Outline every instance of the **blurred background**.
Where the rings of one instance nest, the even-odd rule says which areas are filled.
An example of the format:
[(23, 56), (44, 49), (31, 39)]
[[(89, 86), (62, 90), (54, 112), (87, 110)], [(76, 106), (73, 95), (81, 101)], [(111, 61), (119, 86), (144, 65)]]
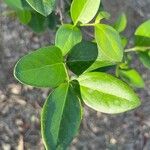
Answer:
[[(19, 23), (17, 19), (13, 17), (9, 17), (3, 14), (9, 10), (6, 4), (1, 0), (0, 1), (0, 150), (44, 150), (40, 132), (40, 112), (46, 97), (49, 92), (49, 89), (38, 89), (28, 86), (23, 86), (14, 79), (13, 74), (13, 67), (19, 58), (30, 51), (50, 44), (54, 42), (54, 36), (55, 32), (51, 30), (46, 31), (41, 34), (36, 34), (29, 28)], [(137, 91), (142, 100), (142, 104), (138, 109), (119, 115), (107, 115), (97, 112), (85, 107), (84, 112), (84, 117), (81, 125), (79, 134), (73, 141), (70, 147), (71, 150), (150, 150), (150, 71), (144, 68), (135, 55), (134, 57), (133, 66), (141, 73), (145, 82), (145, 88)], [(150, 0), (103, 0), (104, 7), (111, 15), (112, 22), (119, 16), (122, 11), (126, 13), (128, 20), (128, 25), (126, 30), (124, 33), (129, 39), (133, 34), (137, 26), (146, 20), (150, 18)]]

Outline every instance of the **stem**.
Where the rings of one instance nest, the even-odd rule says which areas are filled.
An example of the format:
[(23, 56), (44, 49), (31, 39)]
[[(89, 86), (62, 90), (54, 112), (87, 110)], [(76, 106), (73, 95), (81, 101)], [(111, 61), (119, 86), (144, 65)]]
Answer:
[(95, 26), (97, 24), (93, 23), (88, 23), (90, 24), (80, 24), (80, 26)]
[(128, 48), (130, 49), (125, 49), (126, 54), (128, 52), (139, 51), (143, 51), (150, 50), (150, 46), (146, 47), (140, 46), (142, 47), (138, 46), (140, 47), (136, 46), (138, 47)]

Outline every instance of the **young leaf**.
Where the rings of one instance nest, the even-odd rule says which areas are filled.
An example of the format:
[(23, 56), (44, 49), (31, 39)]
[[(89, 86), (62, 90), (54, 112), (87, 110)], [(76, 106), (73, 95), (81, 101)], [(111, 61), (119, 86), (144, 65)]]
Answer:
[(28, 24), (30, 22), (31, 18), (31, 12), (26, 10), (21, 10), (23, 11), (17, 11), (17, 15), (19, 19), (19, 21), (23, 24)]
[(144, 82), (141, 76), (135, 69), (123, 70), (119, 69), (118, 74), (119, 72), (119, 75), (123, 81), (127, 82), (129, 84), (134, 87), (141, 88), (145, 87), (144, 86)]
[(68, 52), (69, 52), (71, 48), (82, 40), (82, 34), (80, 30), (76, 27), (72, 26), (74, 25), (68, 24), (67, 24), (60, 26), (60, 27), (57, 32), (56, 34), (55, 45), (59, 47), (62, 51), (64, 57)]
[(29, 27), (35, 32), (39, 33), (45, 31), (48, 25), (46, 17), (45, 17), (40, 14), (36, 12), (32, 12), (31, 14), (31, 18), (29, 23), (28, 24)]
[(108, 12), (104, 11), (100, 11), (97, 16), (95, 22), (95, 23), (99, 23), (102, 19), (109, 19), (110, 18), (110, 14)]
[(94, 63), (97, 57), (98, 53), (97, 45), (94, 43), (86, 41), (82, 41), (84, 42), (79, 43), (73, 47), (68, 55), (67, 60), (67, 64), (70, 70), (77, 75), (80, 75), (81, 74), (89, 68), (92, 64), (93, 63)]
[(55, 87), (64, 82), (67, 80), (67, 75), (65, 67), (63, 63), (63, 59), (61, 51), (59, 48), (52, 46), (51, 47), (47, 47), (39, 49), (38, 50), (27, 55), (21, 58), (16, 65), (14, 70), (14, 74), (16, 78), (17, 79), (21, 82), (32, 86), (41, 87)]
[(89, 22), (93, 19), (97, 12), (99, 8), (100, 2), (102, 0), (94, 0), (94, 3), (93, 0), (73, 0), (72, 4), (71, 5), (71, 16), (73, 21), (75, 25), (79, 22), (82, 22), (84, 24)]
[(54, 7), (55, 7), (55, 4), (56, 0), (26, 0), (32, 8), (38, 12), (39, 13), (45, 16), (47, 16), (52, 12)]
[(150, 20), (149, 20), (145, 22), (138, 27), (135, 33), (135, 45), (138, 46), (150, 46)]
[(46, 150), (50, 150), (50, 149), (54, 150), (59, 149), (64, 150), (70, 143), (75, 135), (76, 135), (79, 128), (82, 116), (82, 110), (79, 98), (76, 95), (71, 85), (68, 85), (68, 83), (64, 84), (62, 84), (50, 94), (45, 103), (42, 112), (41, 121), (42, 135), (43, 137)]
[(80, 85), (81, 95), (84, 102), (90, 107), (96, 110), (101, 112), (110, 114), (121, 113), (135, 108), (140, 105), (140, 101), (138, 97), (134, 92), (127, 84), (116, 78), (110, 75), (105, 73), (92, 72), (90, 73), (86, 73), (80, 76), (78, 79)]
[(150, 51), (145, 51), (147, 52), (140, 52), (138, 53), (140, 60), (146, 68), (150, 69)]
[(118, 32), (110, 26), (103, 24), (97, 24), (95, 27), (95, 38), (98, 45), (100, 51), (103, 56), (106, 59), (111, 62), (120, 62), (122, 60), (123, 56), (123, 47), (121, 41), (121, 39)]
[(122, 13), (118, 18), (115, 23), (114, 26), (115, 29), (119, 32), (120, 32), (124, 31), (127, 25), (127, 18), (125, 14), (126, 13)]

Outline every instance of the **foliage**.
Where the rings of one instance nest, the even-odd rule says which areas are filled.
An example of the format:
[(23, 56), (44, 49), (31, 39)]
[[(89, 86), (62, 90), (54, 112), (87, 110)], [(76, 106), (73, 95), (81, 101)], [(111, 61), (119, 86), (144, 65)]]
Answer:
[[(41, 48), (21, 58), (17, 63), (14, 70), (14, 75), (21, 83), (37, 87), (46, 87), (53, 88), (53, 90), (48, 97), (43, 107), (41, 118), (41, 125), (42, 135), (46, 149), (51, 150), (66, 149), (79, 129), (82, 117), (83, 102), (94, 110), (110, 114), (115, 114), (125, 112), (134, 109), (140, 105), (140, 99), (131, 87), (138, 88), (144, 88), (144, 82), (140, 74), (136, 69), (131, 68), (131, 64), (132, 58), (129, 52), (135, 52), (145, 67), (150, 68), (150, 20), (147, 21), (140, 25), (135, 32), (134, 38), (135, 40), (133, 48), (126, 49), (128, 41), (128, 39), (122, 34), (127, 25), (127, 17), (123, 12), (113, 25), (102, 23), (103, 19), (110, 19), (110, 14), (104, 11), (100, 0), (73, 0), (70, 9), (70, 15), (73, 22), (60, 25), (59, 19), (54, 12), (56, 4), (56, 0), (28, 0), (24, 1), (20, 0), (4, 0), (16, 13), (21, 22), (29, 26), (36, 32), (43, 32), (48, 26), (52, 29), (56, 29), (56, 26), (60, 26), (56, 33), (55, 44), (52, 46)], [(82, 29), (89, 26), (94, 28), (93, 40), (90, 41), (82, 40)], [(112, 75), (106, 72), (111, 68)], [(66, 13), (68, 9), (66, 3)]]

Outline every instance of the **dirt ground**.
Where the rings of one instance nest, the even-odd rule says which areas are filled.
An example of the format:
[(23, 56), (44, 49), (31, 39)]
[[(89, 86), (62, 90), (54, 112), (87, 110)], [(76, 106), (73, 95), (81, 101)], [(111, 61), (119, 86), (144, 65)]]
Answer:
[[(15, 80), (13, 76), (13, 68), (17, 60), (22, 56), (30, 51), (46, 45), (48, 45), (54, 41), (54, 33), (51, 31), (38, 35), (34, 33), (27, 27), (20, 24), (17, 20), (0, 15), (0, 150), (24, 150), (35, 150), (44, 150), (41, 138), (39, 117), (41, 109), (49, 91), (49, 89), (38, 89), (22, 85)], [(142, 100), (142, 104), (138, 109), (119, 115), (107, 115), (96, 112), (86, 107), (84, 110), (84, 117), (80, 129), (79, 135), (75, 138), (70, 146), (70, 150), (150, 150), (150, 72), (142, 66), (136, 57), (135, 57), (133, 66), (143, 73), (143, 77), (145, 81), (145, 88), (137, 91)], [(130, 38), (138, 25), (145, 20), (150, 19), (150, 0), (103, 0), (105, 8), (112, 14), (112, 20), (114, 20), (120, 13), (122, 11), (126, 12), (129, 21), (127, 31), (124, 33)], [(6, 10), (6, 5), (0, 0), (0, 14)]]

